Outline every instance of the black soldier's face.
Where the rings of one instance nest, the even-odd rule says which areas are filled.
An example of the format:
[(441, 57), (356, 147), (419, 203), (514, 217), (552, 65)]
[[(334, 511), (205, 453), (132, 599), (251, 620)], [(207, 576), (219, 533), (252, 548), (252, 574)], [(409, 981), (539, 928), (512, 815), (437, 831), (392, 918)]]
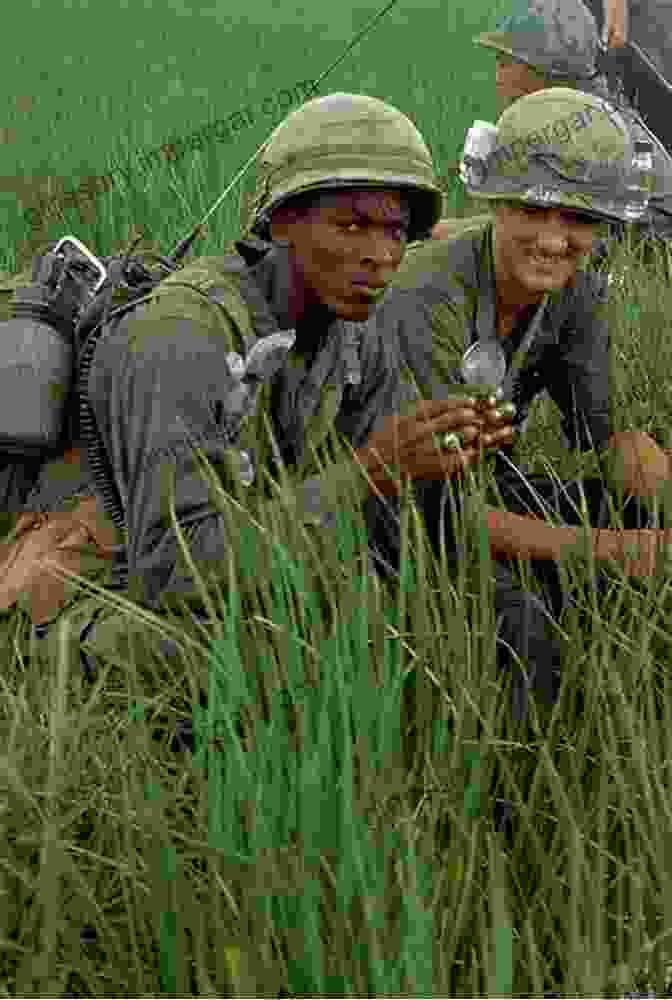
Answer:
[(386, 190), (353, 190), (340, 191), (320, 196), (315, 203), (302, 212), (288, 214), (278, 222), (274, 219), (272, 228), (273, 238), (287, 240), (306, 305), (321, 304), (328, 307), (342, 320), (364, 321), (368, 318), (400, 264), (406, 247), (409, 213), (401, 192)]
[(506, 288), (507, 298), (515, 298), (516, 292), (523, 301), (533, 301), (548, 291), (560, 290), (574, 278), (581, 257), (591, 252), (596, 224), (591, 218), (580, 213), (560, 208), (547, 208), (504, 203), (495, 210), (495, 260), (497, 285)]

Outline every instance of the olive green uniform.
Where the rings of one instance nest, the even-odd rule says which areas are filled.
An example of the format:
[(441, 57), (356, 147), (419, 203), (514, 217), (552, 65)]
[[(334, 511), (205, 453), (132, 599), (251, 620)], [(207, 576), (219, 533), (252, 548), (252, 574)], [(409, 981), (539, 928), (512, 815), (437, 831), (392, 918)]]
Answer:
[[(176, 517), (186, 534), (194, 562), (225, 580), (231, 539), (209, 498), (208, 484), (199, 473), (192, 446), (197, 443), (220, 476), (223, 485), (230, 493), (245, 497), (244, 473), (252, 471), (257, 482), (264, 468), (274, 471), (273, 445), (264, 432), (264, 415), (268, 416), (284, 463), (294, 471), (296, 514), (306, 522), (327, 529), (334, 512), (354, 496), (364, 501), (369, 489), (353, 463), (333, 466), (317, 476), (311, 458), (334, 432), (357, 449), (385, 415), (396, 412), (409, 391), (400, 380), (398, 363), (382, 340), (361, 336), (362, 326), (333, 319), (325, 310), (296, 326), (296, 342), (285, 363), (268, 384), (260, 385), (254, 408), (241, 420), (239, 445), (232, 449), (228, 435), (233, 385), (225, 376), (228, 356), (263, 336), (288, 328), (286, 317), (289, 274), (286, 248), (251, 240), (244, 245), (246, 257), (258, 259), (249, 272), (269, 306), (264, 329), (255, 329), (234, 275), (224, 273), (215, 257), (195, 262), (164, 282), (155, 298), (111, 325), (97, 346), (89, 381), (89, 397), (119, 491), (125, 499), (126, 536), (111, 567), (106, 564), (104, 584), (123, 591), (130, 585), (134, 597), (153, 609), (177, 596), (200, 614), (202, 605), (166, 514), (168, 471), (174, 475)], [(101, 608), (99, 599), (74, 597), (67, 610), (87, 661), (98, 655), (122, 657), (132, 623), (123, 613)], [(55, 624), (38, 632), (37, 648), (55, 656)]]
[[(85, 575), (100, 571), (106, 585), (158, 609), (161, 601), (197, 605), (193, 581), (172, 529), (168, 511), (170, 496), (175, 496), (176, 515), (202, 574), (228, 580), (229, 557), (237, 542), (216, 509), (195, 459), (194, 444), (203, 450), (225, 494), (236, 498), (242, 509), (273, 500), (271, 484), (281, 466), (290, 471), (295, 486), (282, 494), (297, 521), (327, 529), (346, 500), (360, 504), (369, 488), (354, 461), (330, 461), (342, 443), (358, 448), (385, 414), (395, 412), (408, 393), (386, 344), (361, 336), (361, 325), (340, 322), (323, 308), (312, 309), (289, 337), (288, 312), (290, 277), (286, 248), (269, 242), (272, 211), (298, 194), (345, 188), (383, 188), (402, 192), (409, 211), (409, 240), (427, 235), (440, 216), (442, 198), (428, 147), (412, 121), (393, 106), (364, 95), (337, 93), (306, 102), (275, 129), (257, 162), (254, 193), (241, 207), (240, 232), (261, 238), (237, 245), (246, 263), (205, 257), (171, 275), (155, 288), (149, 300), (90, 336), (80, 360), (79, 388), (83, 410), (84, 467), (67, 469), (74, 490), (87, 462), (96, 475), (85, 491), (96, 494), (117, 532), (113, 563), (103, 559)], [(133, 621), (122, 613), (105, 608), (97, 597), (77, 597), (73, 586), (72, 603), (57, 616), (70, 624), (71, 640), (87, 654), (121, 657)], [(36, 467), (15, 470), (5, 468), (6, 485), (21, 502), (34, 480)], [(35, 628), (35, 655), (55, 655), (56, 621)], [(54, 510), (53, 493), (45, 501), (40, 485), (30, 504)], [(293, 343), (285, 362), (278, 353), (283, 338)]]

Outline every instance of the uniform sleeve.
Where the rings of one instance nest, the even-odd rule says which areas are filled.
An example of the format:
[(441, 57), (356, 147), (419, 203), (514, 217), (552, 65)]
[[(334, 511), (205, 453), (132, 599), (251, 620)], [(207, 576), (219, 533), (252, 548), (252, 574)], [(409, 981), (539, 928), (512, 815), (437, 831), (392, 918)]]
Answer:
[(361, 383), (357, 386), (346, 387), (343, 404), (336, 422), (336, 429), (347, 436), (355, 448), (363, 446), (372, 432), (379, 429), (389, 415), (398, 414), (410, 397), (407, 381), (404, 377), (402, 360), (396, 340), (386, 328), (370, 321), (358, 324), (360, 332)]
[(18, 515), (24, 510), (28, 496), (38, 479), (43, 462), (39, 459), (21, 459), (14, 455), (0, 454), (0, 539), (5, 538), (15, 527)]
[(562, 428), (570, 447), (584, 451), (594, 448), (600, 450), (605, 447), (612, 432), (610, 405), (610, 340), (607, 315), (607, 297), (606, 284), (598, 283), (595, 275), (584, 275), (577, 286), (568, 315), (559, 332), (559, 349), (547, 383), (548, 392), (562, 413)]
[(385, 300), (375, 315), (381, 336), (397, 345), (402, 366), (406, 367), (423, 398), (443, 399), (452, 385), (460, 382), (459, 367), (464, 352), (465, 334), (465, 318), (461, 308), (448, 297), (424, 289), (412, 290), (394, 290)]
[(164, 592), (187, 596), (194, 593), (194, 582), (183, 562), (171, 523), (168, 504), (169, 489), (174, 489), (176, 517), (187, 538), (192, 557), (202, 571), (216, 567), (227, 555), (224, 521), (211, 500), (208, 483), (198, 468), (192, 444), (200, 446), (226, 487), (236, 471), (231, 459), (237, 456), (240, 470), (240, 454), (231, 448), (227, 422), (231, 409), (233, 382), (228, 373), (226, 354), (236, 348), (232, 329), (227, 337), (220, 324), (216, 332), (205, 323), (171, 317), (153, 321), (138, 314), (125, 318), (97, 347), (89, 381), (89, 397), (125, 509), (129, 581), (139, 587), (139, 598), (154, 606)]
[(17, 514), (22, 511), (28, 495), (38, 479), (43, 462), (39, 459), (22, 459), (12, 455), (0, 454), (0, 515)]
[[(139, 590), (137, 598), (153, 606), (174, 596), (187, 600), (199, 595), (171, 524), (168, 504), (169, 490), (174, 492), (176, 517), (201, 576), (226, 580), (230, 570), (228, 557), (232, 532), (236, 545), (250, 520), (230, 504), (230, 519), (218, 510), (208, 484), (197, 465), (191, 444), (197, 444), (215, 469), (221, 486), (245, 505), (245, 489), (240, 482), (240, 451), (231, 447), (227, 432), (227, 415), (232, 412), (232, 380), (227, 376), (226, 354), (236, 348), (232, 329), (229, 336), (184, 318), (161, 319), (160, 324), (135, 316), (126, 318), (97, 348), (89, 381), (89, 397), (126, 512), (129, 583)], [(325, 525), (344, 498), (367, 494), (366, 481), (352, 461), (296, 486), (294, 492), (285, 494), (283, 501), (303, 523)], [(392, 402), (396, 391), (396, 373), (380, 370), (372, 362), (363, 390), (368, 413), (356, 429), (356, 438), (367, 434), (367, 421), (374, 423), (377, 411)]]
[[(347, 438), (354, 449), (363, 447), (371, 434), (379, 430), (389, 416), (413, 409), (418, 397), (417, 391), (408, 379), (396, 340), (389, 331), (372, 320), (359, 324), (361, 339), (361, 382), (359, 386), (346, 388), (343, 405), (336, 421), (336, 429)], [(333, 522), (336, 511), (356, 503), (362, 503), (369, 494), (368, 482), (354, 461), (344, 460), (325, 470), (321, 475), (308, 478), (297, 488), (301, 514), (304, 522), (324, 527)]]

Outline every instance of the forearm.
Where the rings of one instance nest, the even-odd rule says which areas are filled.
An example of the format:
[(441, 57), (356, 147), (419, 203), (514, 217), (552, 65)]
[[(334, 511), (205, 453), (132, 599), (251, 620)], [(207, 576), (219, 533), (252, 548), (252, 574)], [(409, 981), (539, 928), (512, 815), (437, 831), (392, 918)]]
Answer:
[(660, 488), (672, 478), (672, 452), (661, 449), (649, 435), (643, 432), (628, 431), (614, 434), (610, 437), (606, 452), (606, 475), (610, 486), (620, 490), (626, 495), (636, 496), (643, 499), (655, 497), (659, 492)]
[[(539, 518), (520, 515), (497, 509), (489, 509), (487, 513), (487, 524), (491, 555), (495, 558), (517, 558), (522, 560), (559, 561), (579, 545), (582, 529), (577, 527), (553, 525)], [(596, 561), (621, 561), (625, 555), (625, 548), (629, 542), (636, 542), (637, 531), (592, 530), (592, 552)]]

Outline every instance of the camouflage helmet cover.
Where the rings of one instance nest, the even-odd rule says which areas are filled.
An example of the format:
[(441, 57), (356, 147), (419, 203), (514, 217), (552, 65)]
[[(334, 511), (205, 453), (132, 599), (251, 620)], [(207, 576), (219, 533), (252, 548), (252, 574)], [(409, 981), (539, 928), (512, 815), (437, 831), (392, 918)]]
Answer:
[(568, 88), (557, 87), (539, 91), (516, 100), (499, 118), (495, 145), (486, 159), (482, 183), (466, 187), (470, 195), (487, 199), (498, 199), (542, 206), (556, 205), (591, 214), (602, 220), (626, 220), (625, 204), (633, 199), (627, 183), (633, 150), (628, 127), (619, 112), (601, 98)]
[(493, 32), (484, 33), (474, 39), (476, 43), (503, 53), (527, 65), (534, 70), (551, 79), (590, 80), (598, 74), (596, 60), (599, 49), (599, 40), (595, 18), (583, 3), (571, 0), (531, 0), (522, 9), (503, 18)]
[(272, 134), (257, 163), (255, 191), (248, 204), (241, 207), (241, 229), (268, 238), (271, 212), (295, 195), (305, 192), (353, 187), (396, 188), (407, 192), (411, 216), (409, 239), (414, 240), (429, 232), (441, 215), (443, 194), (437, 184), (431, 154), (423, 138), (411, 120), (395, 108), (375, 98), (362, 95), (336, 93), (308, 101), (284, 119)]

